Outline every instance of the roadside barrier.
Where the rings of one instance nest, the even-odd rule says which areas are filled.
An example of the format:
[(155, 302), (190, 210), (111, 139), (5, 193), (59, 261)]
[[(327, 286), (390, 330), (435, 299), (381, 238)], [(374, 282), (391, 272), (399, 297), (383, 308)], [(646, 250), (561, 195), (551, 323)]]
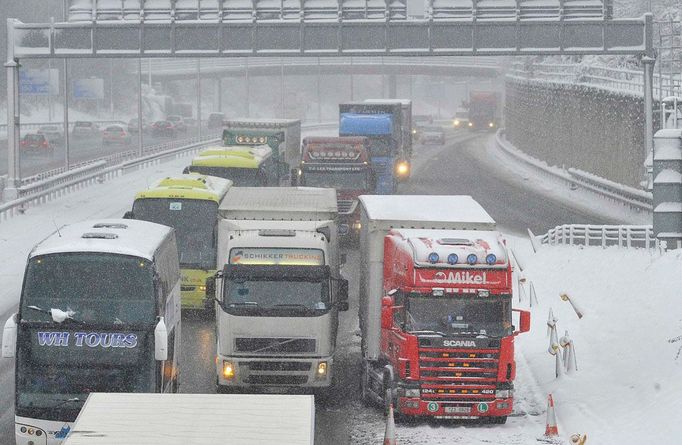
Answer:
[(575, 300), (576, 299), (571, 297), (566, 293), (561, 293), (560, 298), (564, 301), (568, 301), (579, 319), (583, 318), (585, 312), (584, 311)]
[(587, 438), (587, 434), (582, 435), (578, 434), (572, 434), (570, 438), (570, 441), (571, 445), (584, 445), (586, 442)]

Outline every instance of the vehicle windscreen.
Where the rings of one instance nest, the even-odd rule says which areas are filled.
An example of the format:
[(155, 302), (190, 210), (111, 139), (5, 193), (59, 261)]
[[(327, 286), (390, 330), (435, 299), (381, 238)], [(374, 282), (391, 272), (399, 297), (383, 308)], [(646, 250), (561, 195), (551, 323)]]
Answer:
[(305, 170), (303, 178), (303, 185), (311, 187), (334, 188), (338, 190), (366, 190), (369, 188), (367, 174), (365, 171), (352, 172), (354, 171), (315, 171)]
[(411, 296), (406, 301), (405, 315), (406, 331), (430, 331), (441, 332), (447, 335), (469, 335), (473, 336), (484, 335), (492, 337), (501, 337), (511, 334), (511, 300), (509, 296), (501, 297), (489, 297), (484, 299), (477, 297), (435, 297), (421, 296), (415, 297)]
[(154, 392), (154, 375), (153, 336), (152, 329), (144, 330), (90, 328), (83, 326), (65, 328), (59, 325), (21, 328), (24, 341), (19, 342), (16, 364), (16, 415), (27, 417), (73, 422), (90, 392)]
[[(42, 255), (31, 258), (27, 267), (21, 299), (20, 313), (22, 321), (35, 322), (52, 322), (52, 318), (47, 312), (54, 308), (63, 311), (71, 311), (73, 318), (85, 323), (105, 323), (130, 324), (151, 323), (155, 321), (156, 306), (152, 263), (145, 259), (123, 255), (94, 252), (78, 252)], [(64, 323), (72, 323), (68, 319)]]
[(225, 309), (230, 313), (241, 315), (262, 316), (280, 316), (284, 315), (313, 316), (326, 312), (331, 306), (328, 269), (315, 266), (241, 266), (239, 272), (226, 274), (223, 290), (223, 301)]
[(259, 169), (251, 168), (235, 168), (217, 167), (195, 166), (190, 166), (189, 171), (191, 172), (220, 177), (232, 180), (234, 186), (267, 186), (268, 184), (267, 177)]
[(428, 127), (423, 128), (423, 132), (436, 133), (442, 133), (443, 131), (443, 129), (441, 127), (437, 127), (432, 126)]
[(369, 153), (371, 157), (377, 157), (390, 156), (392, 152), (392, 138), (388, 137), (369, 137)]
[(215, 269), (216, 259), (216, 251), (214, 235), (217, 218), (218, 205), (215, 201), (192, 199), (160, 198), (145, 198), (135, 200), (133, 207), (134, 218), (173, 227), (176, 231), (176, 239), (180, 260), (181, 267), (209, 270)]

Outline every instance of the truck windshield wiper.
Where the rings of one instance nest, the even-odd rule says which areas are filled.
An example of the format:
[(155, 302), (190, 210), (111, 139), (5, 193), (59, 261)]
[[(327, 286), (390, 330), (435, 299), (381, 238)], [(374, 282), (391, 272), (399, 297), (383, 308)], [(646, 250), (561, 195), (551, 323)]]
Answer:
[(279, 307), (298, 308), (308, 310), (312, 309), (311, 308), (303, 304), (300, 304), (293, 303), (289, 304), (277, 304), (272, 307)]
[(248, 301), (250, 302), (232, 302), (227, 305), (233, 307), (242, 306), (248, 306), (257, 307), (260, 305), (256, 302)]
[(447, 334), (440, 331), (428, 330), (411, 330), (407, 333), (414, 334), (420, 334), (435, 335), (439, 335), (443, 337), (447, 337)]

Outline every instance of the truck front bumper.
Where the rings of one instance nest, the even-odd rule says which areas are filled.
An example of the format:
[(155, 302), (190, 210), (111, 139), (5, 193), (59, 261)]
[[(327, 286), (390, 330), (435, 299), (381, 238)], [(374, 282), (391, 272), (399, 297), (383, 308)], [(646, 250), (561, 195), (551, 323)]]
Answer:
[(418, 398), (398, 397), (398, 411), (402, 414), (409, 416), (421, 416), (432, 417), (442, 419), (475, 419), (485, 417), (501, 417), (511, 415), (513, 406), (513, 399), (471, 400), (425, 400)]
[(325, 388), (331, 386), (333, 369), (333, 357), (309, 358), (270, 357), (266, 358), (244, 357), (228, 357), (219, 355), (216, 362), (217, 382), (220, 386), (236, 388), (254, 387), (269, 388)]

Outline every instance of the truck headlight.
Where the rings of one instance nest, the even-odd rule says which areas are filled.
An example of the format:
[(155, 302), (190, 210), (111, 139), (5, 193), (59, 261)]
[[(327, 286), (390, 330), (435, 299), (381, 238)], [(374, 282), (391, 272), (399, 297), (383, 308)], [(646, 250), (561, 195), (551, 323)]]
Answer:
[(229, 361), (223, 361), (222, 372), (223, 377), (228, 380), (230, 380), (235, 377), (235, 372), (234, 365)]
[(405, 392), (405, 397), (414, 398), (419, 398), (420, 396), (420, 389), (418, 388), (414, 389), (406, 389)]
[(494, 123), (492, 122), (490, 122), (489, 125), (490, 128), (493, 128), (494, 127)]
[(358, 221), (357, 221), (352, 224), (352, 229), (357, 231), (361, 230), (362, 226), (362, 224)]
[(323, 361), (318, 363), (317, 371), (316, 372), (316, 376), (318, 379), (322, 379), (326, 377), (327, 375), (328, 369), (328, 365), (326, 361)]
[(509, 389), (504, 389), (506, 390), (496, 390), (495, 395), (496, 399), (504, 399), (511, 398), (513, 395), (513, 390)]
[(469, 122), (468, 125), (469, 127), (473, 127), (473, 122)]
[(400, 161), (396, 166), (396, 172), (398, 176), (405, 176), (409, 174), (410, 168), (409, 164), (405, 161)]
[(455, 127), (457, 127), (461, 125), (461, 121), (459, 120), (454, 120), (453, 124), (454, 124)]

